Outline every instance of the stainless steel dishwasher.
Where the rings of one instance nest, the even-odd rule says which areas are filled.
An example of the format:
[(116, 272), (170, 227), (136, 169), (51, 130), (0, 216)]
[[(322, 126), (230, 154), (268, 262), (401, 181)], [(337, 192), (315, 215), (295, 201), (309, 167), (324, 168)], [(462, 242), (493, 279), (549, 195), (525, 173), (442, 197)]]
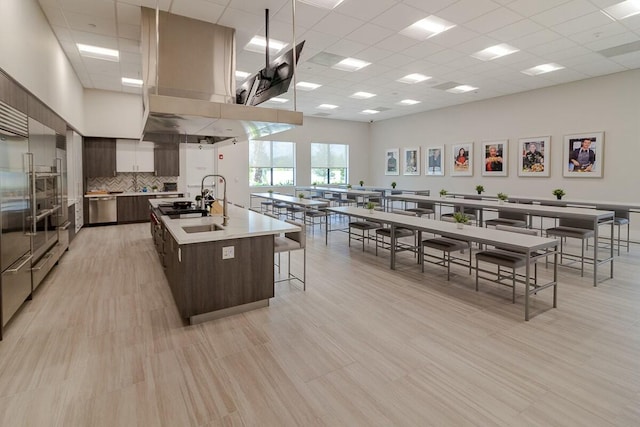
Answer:
[(113, 195), (108, 197), (93, 197), (89, 198), (89, 223), (92, 224), (113, 223), (117, 222), (117, 198)]

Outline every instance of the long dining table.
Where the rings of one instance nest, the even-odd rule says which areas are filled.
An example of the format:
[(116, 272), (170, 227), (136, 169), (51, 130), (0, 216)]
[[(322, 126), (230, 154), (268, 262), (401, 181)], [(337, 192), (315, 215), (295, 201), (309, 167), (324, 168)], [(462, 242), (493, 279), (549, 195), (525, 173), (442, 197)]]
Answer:
[[(529, 299), (530, 295), (549, 287), (553, 287), (553, 307), (557, 308), (557, 278), (558, 256), (558, 241), (553, 239), (479, 227), (467, 226), (460, 230), (454, 223), (418, 217), (414, 217), (391, 212), (377, 211), (371, 212), (367, 209), (347, 206), (345, 207), (332, 207), (326, 209), (335, 213), (387, 225), (391, 228), (390, 261), (390, 269), (395, 269), (396, 263), (396, 244), (395, 230), (399, 227), (408, 228), (418, 232), (418, 241), (422, 240), (421, 236), (423, 232), (431, 233), (445, 237), (481, 244), (495, 246), (525, 254), (527, 258), (525, 270), (525, 320), (529, 320)], [(542, 285), (532, 286), (531, 279), (531, 260), (537, 251), (547, 251), (547, 256), (553, 255), (553, 280)], [(419, 245), (420, 262), (422, 262), (422, 245)]]
[(519, 203), (504, 203), (493, 200), (487, 200), (465, 199), (449, 197), (435, 197), (404, 194), (400, 195), (387, 196), (388, 199), (418, 203), (433, 203), (442, 206), (466, 207), (477, 209), (479, 214), (479, 223), (483, 225), (483, 214), (485, 210), (501, 212), (516, 212), (523, 213), (528, 216), (529, 228), (532, 224), (532, 217), (560, 218), (592, 221), (593, 225), (594, 235), (593, 280), (594, 287), (598, 282), (598, 266), (610, 262), (610, 273), (608, 278), (613, 278), (614, 270), (614, 245), (610, 244), (610, 255), (602, 259), (598, 258), (599, 249), (598, 240), (600, 226), (610, 225), (610, 243), (614, 238), (614, 220), (615, 212), (595, 209), (538, 205)]

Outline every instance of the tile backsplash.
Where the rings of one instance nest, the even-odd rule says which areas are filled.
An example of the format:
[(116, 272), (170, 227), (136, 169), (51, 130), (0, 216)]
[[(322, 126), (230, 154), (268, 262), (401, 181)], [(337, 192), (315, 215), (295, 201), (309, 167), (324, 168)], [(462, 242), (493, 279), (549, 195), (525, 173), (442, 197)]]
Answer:
[(178, 177), (155, 176), (153, 173), (117, 173), (116, 177), (109, 177), (89, 178), (87, 184), (88, 191), (104, 190), (111, 191), (136, 192), (146, 186), (150, 191), (152, 186), (156, 185), (161, 192), (163, 189), (164, 182), (178, 182)]

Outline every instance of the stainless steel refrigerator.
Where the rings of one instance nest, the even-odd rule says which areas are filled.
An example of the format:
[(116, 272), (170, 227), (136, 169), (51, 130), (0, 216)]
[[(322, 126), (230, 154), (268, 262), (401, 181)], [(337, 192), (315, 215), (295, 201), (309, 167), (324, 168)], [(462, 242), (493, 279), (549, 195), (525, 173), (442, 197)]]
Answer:
[(1, 315), (0, 334), (1, 340), (3, 328), (32, 292), (31, 277), (31, 243), (30, 239), (32, 219), (32, 203), (30, 195), (29, 174), (30, 155), (28, 153), (28, 131), (26, 115), (0, 102), (0, 224), (1, 228), (0, 239), (0, 267), (2, 272), (0, 282)]

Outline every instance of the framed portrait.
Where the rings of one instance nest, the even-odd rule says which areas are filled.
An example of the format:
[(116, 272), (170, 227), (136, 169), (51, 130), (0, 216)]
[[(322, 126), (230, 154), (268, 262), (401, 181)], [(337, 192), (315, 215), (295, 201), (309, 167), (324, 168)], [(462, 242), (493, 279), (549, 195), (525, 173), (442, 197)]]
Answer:
[(419, 148), (403, 148), (403, 160), (404, 158), (403, 167), (403, 175), (420, 175), (420, 155)]
[(603, 176), (604, 132), (590, 132), (564, 136), (563, 154), (563, 176), (573, 178), (600, 178)]
[(508, 140), (499, 140), (495, 141), (488, 141), (482, 142), (482, 164), (481, 168), (482, 172), (482, 176), (507, 176), (508, 168)]
[(551, 149), (550, 144), (551, 136), (542, 136), (544, 137), (520, 138), (518, 146), (518, 175), (526, 177), (550, 177), (550, 163)]
[(400, 162), (399, 153), (399, 149), (387, 149), (385, 153), (385, 175), (399, 175)]
[(425, 175), (436, 176), (445, 176), (445, 166), (444, 155), (445, 153), (444, 146), (435, 146), (433, 147), (429, 147), (426, 149), (425, 164)]
[(452, 166), (451, 172), (451, 176), (473, 176), (473, 143), (461, 143), (452, 145), (452, 156), (450, 162)]

